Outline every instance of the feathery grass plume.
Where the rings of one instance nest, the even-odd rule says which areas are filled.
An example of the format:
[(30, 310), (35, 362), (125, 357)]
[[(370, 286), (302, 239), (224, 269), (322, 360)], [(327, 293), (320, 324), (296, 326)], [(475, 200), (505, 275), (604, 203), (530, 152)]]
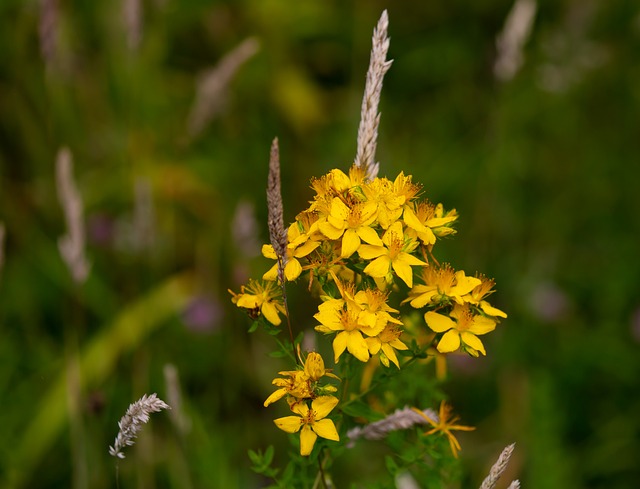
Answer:
[(141, 0), (123, 0), (122, 9), (122, 17), (126, 35), (127, 46), (130, 51), (134, 52), (138, 50), (142, 37), (142, 9)]
[(59, 16), (58, 0), (40, 0), (40, 16), (38, 29), (39, 33), (40, 50), (46, 66), (49, 67), (54, 63), (57, 53), (58, 43), (58, 14)]
[(4, 249), (5, 231), (5, 227), (3, 222), (0, 222), (0, 276), (1, 278), (1, 274), (4, 263)]
[(491, 468), (489, 474), (485, 479), (479, 489), (494, 489), (499, 479), (506, 469), (511, 456), (515, 447), (515, 443), (514, 443), (504, 448), (498, 459)]
[(510, 485), (509, 485), (507, 489), (520, 489), (520, 482), (519, 480), (516, 480), (512, 481)]
[(199, 76), (196, 85), (196, 96), (188, 117), (188, 133), (191, 138), (198, 136), (208, 123), (223, 109), (223, 105), (226, 99), (225, 95), (231, 81), (239, 69), (244, 63), (258, 52), (260, 46), (256, 38), (248, 38), (221, 59), (215, 67), (209, 69)]
[(375, 162), (375, 156), (380, 118), (378, 109), (384, 76), (392, 64), (392, 60), (387, 61), (386, 57), (389, 47), (389, 39), (387, 35), (388, 23), (388, 13), (384, 10), (373, 33), (370, 62), (366, 77), (366, 82), (361, 111), (361, 118), (358, 133), (356, 157), (354, 163), (356, 167), (364, 167), (366, 171), (366, 178), (372, 180), (377, 177), (379, 169), (379, 163)]
[(284, 269), (286, 257), (287, 237), (287, 232), (284, 225), (282, 195), (281, 190), (280, 165), (278, 139), (274, 138), (271, 148), (270, 155), (268, 180), (267, 191), (268, 215), (268, 225), (270, 241), (278, 258), (278, 277), (283, 284), (285, 280), (284, 273)]
[(516, 0), (505, 21), (503, 29), (496, 38), (497, 57), (495, 62), (493, 71), (497, 79), (503, 82), (511, 80), (515, 75), (521, 66), (524, 59), (523, 52), (523, 47), (530, 36), (537, 8), (536, 0)]
[(156, 392), (149, 396), (143, 395), (141, 399), (130, 405), (125, 414), (118, 423), (119, 431), (113, 447), (109, 445), (109, 454), (124, 460), (125, 456), (122, 452), (124, 447), (134, 445), (138, 432), (142, 429), (142, 425), (149, 421), (149, 415), (155, 412), (159, 412), (163, 409), (172, 409), (165, 402), (158, 398)]
[(56, 160), (56, 177), (58, 197), (65, 214), (65, 218), (67, 225), (67, 233), (60, 238), (58, 244), (60, 253), (70, 272), (74, 281), (79, 284), (83, 283), (87, 278), (90, 267), (85, 256), (85, 230), (83, 216), (83, 203), (73, 178), (73, 171), (72, 156), (70, 150), (65, 147), (59, 150)]
[[(353, 446), (353, 442), (361, 437), (370, 440), (378, 440), (386, 437), (388, 433), (403, 429), (407, 429), (417, 424), (426, 424), (427, 420), (408, 407), (397, 410), (385, 418), (379, 421), (371, 423), (365, 426), (353, 428), (347, 432), (347, 436), (350, 440), (350, 446)], [(426, 416), (438, 423), (438, 416), (436, 412), (430, 409), (426, 409), (422, 411)]]

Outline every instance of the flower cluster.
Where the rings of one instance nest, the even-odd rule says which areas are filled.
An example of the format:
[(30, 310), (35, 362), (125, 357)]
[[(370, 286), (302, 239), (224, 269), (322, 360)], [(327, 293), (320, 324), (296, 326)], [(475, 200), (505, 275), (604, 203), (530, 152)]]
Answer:
[[(286, 231), (287, 240), (280, 245), (281, 255), (269, 243), (262, 247), (263, 256), (277, 261), (262, 277), (262, 282), (252, 281), (237, 294), (231, 292), (236, 306), (247, 309), (253, 319), (263, 317), (274, 326), (281, 324), (280, 315), (288, 315), (282, 295), (285, 284), (305, 276), (310, 290), (315, 290), (321, 301), (314, 317), (317, 331), (331, 337), (335, 364), (345, 353), (364, 363), (376, 356), (384, 367), (403, 366), (396, 352), (410, 349), (401, 337), (407, 334), (399, 310), (388, 304), (393, 294), (403, 294), (397, 305), (407, 304), (423, 314), (422, 332), (430, 332), (424, 351), (442, 358), (444, 354), (460, 350), (474, 356), (487, 353), (479, 336), (492, 331), (505, 313), (490, 305), (485, 298), (493, 292), (494, 281), (480, 275), (472, 277), (436, 260), (433, 251), (437, 241), (456, 232), (452, 226), (458, 216), (455, 210), (446, 211), (441, 204), (435, 205), (420, 196), (422, 187), (412, 181), (412, 176), (400, 173), (393, 181), (382, 177), (368, 178), (364, 169), (353, 165), (347, 174), (337, 168), (311, 182), (315, 194), (308, 208), (299, 214)], [(318, 436), (338, 441), (338, 434), (332, 421), (325, 417), (339, 404), (333, 385), (320, 386), (319, 381), (324, 375), (333, 376), (324, 367), (322, 357), (314, 351), (297, 370), (280, 372), (283, 377), (272, 381), (279, 388), (264, 402), (265, 406), (285, 397), (295, 415), (274, 420), (277, 426), (290, 433), (301, 431), (301, 453), (308, 456)]]
[(306, 456), (310, 454), (318, 436), (335, 441), (340, 441), (334, 422), (326, 417), (335, 407), (339, 402), (338, 398), (332, 395), (336, 390), (335, 386), (329, 385), (321, 385), (320, 380), (325, 376), (340, 379), (324, 367), (324, 362), (320, 354), (311, 351), (304, 362), (304, 367), (298, 370), (278, 372), (280, 375), (289, 378), (277, 378), (273, 380), (273, 384), (280, 387), (263, 402), (265, 407), (285, 397), (290, 408), (297, 416), (287, 416), (273, 420), (277, 427), (286, 432), (293, 433), (300, 431), (300, 454)]

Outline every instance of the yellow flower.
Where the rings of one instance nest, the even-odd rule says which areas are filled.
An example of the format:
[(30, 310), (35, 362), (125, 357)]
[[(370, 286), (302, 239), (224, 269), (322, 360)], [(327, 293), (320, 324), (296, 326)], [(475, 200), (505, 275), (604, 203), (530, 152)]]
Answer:
[[(292, 281), (298, 278), (302, 271), (302, 266), (298, 259), (305, 257), (317, 248), (320, 243), (310, 238), (309, 234), (305, 233), (301, 231), (301, 224), (295, 222), (288, 228), (288, 243), (286, 251), (284, 272), (287, 280)], [(277, 256), (271, 244), (265, 244), (262, 248), (262, 252), (265, 257), (277, 260)], [(278, 264), (276, 263), (272, 268), (263, 275), (263, 280), (276, 281), (277, 277)]]
[(419, 202), (410, 206), (406, 206), (403, 213), (403, 219), (405, 223), (425, 245), (433, 245), (436, 241), (436, 234), (442, 236), (445, 228), (448, 230), (447, 235), (455, 231), (448, 226), (458, 218), (455, 210), (451, 211), (445, 216), (438, 216), (438, 209), (440, 215), (443, 213), (442, 206), (437, 207), (428, 202)]
[(494, 292), (493, 287), (495, 283), (494, 279), (489, 279), (481, 275), (478, 279), (482, 282), (474, 288), (471, 292), (465, 295), (462, 299), (467, 302), (478, 306), (483, 312), (489, 316), (507, 318), (507, 314), (500, 310), (490, 305), (491, 304), (483, 299)]
[(340, 380), (337, 376), (332, 373), (330, 369), (325, 369), (323, 360), (320, 354), (311, 351), (307, 356), (302, 369), (291, 371), (282, 371), (278, 374), (290, 378), (277, 378), (272, 381), (272, 384), (280, 387), (267, 398), (264, 403), (265, 407), (280, 399), (286, 395), (292, 396), (299, 400), (306, 399), (312, 399), (322, 394), (336, 391), (336, 387), (329, 385), (321, 386), (317, 383), (322, 377), (327, 376)]
[(462, 296), (470, 293), (475, 287), (481, 283), (480, 279), (473, 277), (467, 277), (464, 271), (455, 272), (448, 264), (438, 268), (432, 267), (427, 267), (423, 268), (421, 276), (425, 284), (414, 286), (403, 303), (408, 302), (415, 308), (421, 308), (428, 304), (437, 304), (443, 302), (447, 302), (451, 299), (460, 304), (464, 304), (465, 301)]
[(390, 225), (399, 219), (402, 214), (402, 207), (406, 200), (405, 196), (397, 195), (394, 191), (394, 187), (392, 182), (385, 178), (377, 178), (372, 181), (362, 186), (362, 191), (367, 201), (375, 203), (377, 209), (376, 213), (378, 222), (383, 229), (388, 229)]
[(451, 406), (442, 400), (439, 411), (439, 419), (437, 422), (426, 415), (423, 411), (413, 407), (413, 410), (420, 415), (434, 427), (423, 434), (426, 436), (439, 432), (443, 434), (448, 438), (453, 455), (457, 458), (461, 447), (458, 441), (451, 432), (452, 430), (465, 431), (474, 431), (474, 427), (458, 425), (454, 424), (460, 419), (457, 416), (451, 417)]
[(282, 378), (277, 378), (272, 381), (272, 384), (280, 387), (270, 395), (264, 402), (264, 407), (266, 407), (282, 398), (287, 394), (299, 399), (304, 399), (313, 397), (313, 391), (311, 385), (311, 379), (305, 371), (301, 370), (294, 371), (283, 371), (279, 372), (279, 375), (288, 376), (288, 379)]
[(229, 291), (232, 295), (232, 302), (239, 307), (248, 309), (250, 316), (254, 318), (261, 313), (271, 324), (278, 326), (281, 322), (279, 313), (285, 314), (284, 306), (281, 300), (281, 291), (278, 285), (272, 282), (262, 283), (251, 279), (247, 286), (241, 286), (241, 292), (237, 294), (230, 290)]
[(369, 351), (363, 336), (363, 332), (369, 336), (373, 336), (379, 333), (382, 328), (378, 329), (365, 326), (358, 323), (358, 317), (361, 309), (352, 301), (345, 301), (341, 299), (331, 299), (322, 303), (318, 308), (319, 312), (314, 315), (314, 318), (319, 321), (322, 325), (316, 326), (316, 330), (326, 334), (337, 333), (333, 343), (335, 362), (338, 363), (340, 357), (345, 349), (359, 360), (366, 363), (369, 359)]
[(295, 433), (301, 430), (300, 437), (300, 454), (307, 457), (311, 452), (318, 436), (334, 441), (339, 441), (339, 436), (332, 420), (325, 418), (338, 403), (338, 399), (332, 396), (322, 396), (315, 399), (311, 402), (311, 408), (308, 407), (307, 402), (299, 402), (295, 403), (291, 406), (291, 410), (300, 416), (289, 416), (273, 420), (277, 427), (288, 433)]
[(319, 224), (320, 231), (328, 238), (332, 240), (342, 239), (341, 257), (347, 258), (357, 251), (363, 241), (372, 245), (382, 246), (382, 242), (379, 237), (376, 231), (370, 226), (374, 221), (376, 217), (376, 205), (372, 202), (354, 202), (347, 206), (340, 198), (336, 197), (332, 200), (330, 212), (325, 221)]
[(396, 325), (389, 323), (379, 335), (367, 338), (366, 342), (370, 352), (373, 355), (380, 353), (380, 360), (384, 366), (389, 367), (389, 359), (399, 368), (400, 368), (398, 360), (396, 355), (395, 350), (406, 350), (409, 348), (399, 339), (402, 332)]
[(358, 251), (361, 258), (368, 260), (374, 260), (365, 267), (364, 272), (374, 278), (386, 278), (389, 283), (392, 269), (411, 289), (413, 282), (413, 272), (410, 266), (421, 265), (426, 265), (426, 263), (410, 254), (417, 246), (417, 241), (405, 238), (403, 231), (401, 222), (397, 221), (389, 227), (382, 238), (384, 246), (365, 245), (361, 245)]
[(496, 326), (496, 320), (480, 315), (474, 315), (468, 304), (461, 306), (456, 303), (449, 317), (430, 311), (426, 313), (424, 317), (427, 324), (435, 333), (445, 333), (440, 340), (436, 349), (442, 353), (447, 353), (457, 350), (462, 344), (465, 350), (473, 356), (478, 356), (478, 351), (485, 355), (487, 354), (478, 335), (482, 335), (494, 330)]

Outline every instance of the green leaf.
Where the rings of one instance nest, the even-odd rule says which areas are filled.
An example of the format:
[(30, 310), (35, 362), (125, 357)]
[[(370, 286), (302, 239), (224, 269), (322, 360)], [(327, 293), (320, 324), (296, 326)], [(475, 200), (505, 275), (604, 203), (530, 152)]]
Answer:
[(376, 421), (382, 419), (383, 417), (381, 414), (375, 411), (367, 404), (359, 400), (358, 400), (347, 403), (341, 407), (342, 412), (352, 417), (360, 417), (365, 419), (368, 421)]
[(269, 466), (272, 462), (274, 455), (274, 449), (273, 445), (269, 445), (264, 454), (264, 463)]
[(252, 333), (256, 331), (258, 329), (259, 323), (258, 321), (253, 321), (248, 331), (248, 333)]
[(395, 475), (399, 468), (393, 457), (389, 456), (386, 456), (385, 459), (386, 468), (391, 475)]

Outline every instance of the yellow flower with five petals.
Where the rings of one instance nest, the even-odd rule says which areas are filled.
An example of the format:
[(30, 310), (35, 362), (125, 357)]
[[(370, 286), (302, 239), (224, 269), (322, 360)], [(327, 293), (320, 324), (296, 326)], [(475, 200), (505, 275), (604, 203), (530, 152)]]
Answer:
[(411, 289), (413, 282), (413, 272), (410, 266), (427, 265), (425, 262), (410, 254), (418, 245), (417, 241), (405, 238), (401, 222), (397, 221), (389, 227), (382, 237), (383, 246), (361, 245), (358, 251), (360, 257), (366, 260), (373, 260), (365, 267), (364, 272), (374, 278), (386, 278), (387, 282), (391, 282), (391, 274), (393, 270)]
[(322, 396), (315, 399), (311, 402), (310, 408), (305, 401), (293, 403), (291, 406), (291, 410), (298, 415), (279, 418), (273, 421), (277, 427), (288, 433), (296, 433), (300, 430), (300, 454), (307, 457), (311, 452), (318, 436), (334, 441), (339, 441), (339, 437), (335, 425), (332, 420), (325, 418), (339, 402), (337, 398), (332, 396)]

